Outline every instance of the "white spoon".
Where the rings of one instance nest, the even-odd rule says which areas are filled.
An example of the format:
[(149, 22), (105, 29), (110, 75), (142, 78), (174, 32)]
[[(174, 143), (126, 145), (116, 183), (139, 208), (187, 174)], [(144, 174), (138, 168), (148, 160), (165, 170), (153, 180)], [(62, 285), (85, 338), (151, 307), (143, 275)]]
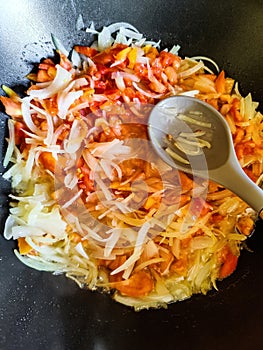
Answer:
[[(185, 96), (173, 96), (160, 101), (152, 110), (149, 119), (148, 125), (149, 135), (155, 149), (161, 158), (170, 165), (181, 170), (206, 179), (208, 178), (222, 185), (230, 190), (241, 198), (263, 218), (263, 190), (252, 181), (245, 173), (241, 167), (236, 156), (231, 133), (228, 125), (223, 116), (214, 108), (208, 104), (196, 98)], [(210, 143), (211, 147), (203, 147), (200, 155), (187, 155), (174, 147), (174, 149), (170, 148), (172, 143), (166, 139), (168, 134), (175, 141), (179, 135), (189, 135), (194, 132), (200, 132), (200, 130), (205, 132), (203, 138)], [(184, 163), (176, 158), (170, 156), (166, 151), (167, 146), (180, 156), (186, 159)], [(198, 120), (197, 124), (194, 122)]]

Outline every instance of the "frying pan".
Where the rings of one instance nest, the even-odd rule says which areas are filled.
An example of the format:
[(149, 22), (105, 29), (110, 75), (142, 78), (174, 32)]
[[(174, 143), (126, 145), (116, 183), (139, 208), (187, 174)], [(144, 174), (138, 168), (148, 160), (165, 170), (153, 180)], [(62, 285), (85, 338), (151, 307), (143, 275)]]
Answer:
[[(115, 349), (210, 349), (258, 349), (262, 348), (263, 316), (263, 241), (262, 223), (248, 243), (249, 250), (242, 251), (238, 267), (234, 274), (218, 284), (218, 291), (210, 291), (207, 296), (197, 295), (188, 300), (170, 305), (165, 309), (136, 312), (111, 300), (110, 296), (79, 289), (77, 285), (64, 277), (36, 271), (21, 264), (13, 255), (14, 243), (0, 238), (0, 349), (7, 350), (28, 349), (74, 350), (83, 349), (106, 350)], [(253, 99), (263, 104), (263, 76), (262, 72), (263, 42), (263, 4), (261, 0), (222, 0), (217, 2), (208, 0), (132, 0), (87, 1), (73, 0), (18, 0), (1, 0), (0, 8), (0, 83), (12, 86), (20, 93), (25, 89), (26, 83), (24, 77), (42, 57), (52, 56), (53, 52), (50, 36), (51, 32), (62, 41), (68, 49), (74, 44), (89, 44), (93, 37), (76, 28), (77, 19), (80, 13), (86, 27), (93, 21), (97, 28), (119, 21), (127, 21), (135, 26), (150, 39), (162, 39), (163, 47), (180, 44), (180, 56), (204, 55), (216, 60), (219, 66), (238, 81), (241, 94), (252, 93)], [(0, 182), (1, 194), (0, 203), (2, 232), (7, 213), (9, 184), (1, 178)], [(6, 129), (6, 117), (1, 112), (1, 158), (4, 154)]]

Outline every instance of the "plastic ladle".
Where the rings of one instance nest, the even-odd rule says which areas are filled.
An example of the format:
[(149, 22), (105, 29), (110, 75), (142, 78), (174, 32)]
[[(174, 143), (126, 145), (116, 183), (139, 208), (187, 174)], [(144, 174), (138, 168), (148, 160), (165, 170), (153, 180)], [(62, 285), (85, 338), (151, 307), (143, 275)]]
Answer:
[[(208, 178), (227, 188), (237, 195), (256, 211), (261, 219), (263, 218), (263, 190), (252, 181), (245, 173), (241, 167), (236, 156), (231, 133), (228, 124), (220, 113), (214, 108), (205, 102), (193, 97), (178, 95), (164, 99), (154, 106), (150, 114), (148, 124), (149, 135), (155, 150), (164, 161), (173, 167), (186, 172), (206, 179)], [(190, 164), (184, 164), (176, 158), (170, 156), (165, 149), (167, 148), (167, 135), (175, 139), (182, 134), (189, 135), (201, 130), (205, 130), (204, 138), (212, 146), (202, 148), (201, 155), (189, 155), (183, 154), (179, 149), (179, 155), (184, 157)], [(179, 118), (185, 116), (187, 118)], [(194, 122), (198, 120), (197, 124)]]

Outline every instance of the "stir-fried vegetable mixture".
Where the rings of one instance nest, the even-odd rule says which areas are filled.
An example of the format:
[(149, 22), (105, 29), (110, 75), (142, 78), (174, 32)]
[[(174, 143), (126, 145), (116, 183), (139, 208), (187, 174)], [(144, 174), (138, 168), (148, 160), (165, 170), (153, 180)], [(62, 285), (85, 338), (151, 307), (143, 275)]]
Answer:
[(185, 299), (196, 293), (205, 293), (216, 286), (216, 281), (229, 276), (236, 268), (242, 245), (253, 228), (255, 213), (243, 201), (226, 189), (205, 179), (196, 179), (164, 164), (153, 151), (147, 133), (147, 119), (152, 106), (165, 97), (180, 94), (193, 96), (209, 103), (222, 113), (229, 125), (240, 164), (253, 181), (260, 185), (263, 171), (263, 117), (250, 95), (242, 98), (233, 79), (228, 77), (213, 64), (215, 74), (204, 63), (212, 61), (203, 57), (183, 58), (178, 56), (178, 47), (174, 46), (170, 51), (159, 49), (159, 43), (149, 42), (132, 26), (126, 23), (117, 23), (104, 28), (99, 34), (92, 25), (86, 32), (98, 34), (98, 41), (89, 46), (76, 45), (71, 52), (67, 51), (58, 39), (53, 37), (57, 53), (54, 58), (43, 59), (35, 71), (28, 75), (31, 84), (25, 97), (20, 97), (10, 88), (3, 86), (6, 96), (0, 97), (8, 116), (9, 137), (4, 166), (10, 165), (3, 177), (12, 181), (13, 192), (10, 196), (10, 214), (6, 222), (4, 238), (17, 240), (18, 246), (14, 253), (23, 263), (38, 270), (51, 271), (56, 274), (64, 273), (84, 288), (109, 291), (118, 302), (140, 309), (164, 306), (168, 303)]

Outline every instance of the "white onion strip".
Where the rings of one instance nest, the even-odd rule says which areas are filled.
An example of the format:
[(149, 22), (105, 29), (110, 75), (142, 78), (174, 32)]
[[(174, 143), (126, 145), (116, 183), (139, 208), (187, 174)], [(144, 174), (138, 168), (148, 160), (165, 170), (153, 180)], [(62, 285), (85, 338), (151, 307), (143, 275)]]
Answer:
[(188, 155), (194, 156), (199, 155), (202, 153), (201, 148), (197, 145), (199, 144), (191, 145), (186, 145), (182, 142), (178, 141), (175, 141), (174, 144), (180, 151)]
[[(127, 269), (136, 262), (139, 258), (142, 252), (144, 243), (148, 232), (151, 226), (150, 222), (145, 222), (141, 227), (138, 233), (134, 251), (132, 255), (120, 266), (111, 272), (111, 275), (114, 275)], [(124, 277), (128, 278), (128, 275)]]
[(56, 75), (54, 79), (50, 84), (50, 85), (45, 88), (36, 90), (32, 90), (28, 91), (29, 96), (41, 99), (45, 99), (50, 97), (67, 87), (72, 78), (72, 74), (68, 71), (59, 65), (57, 63), (56, 68)]
[(45, 139), (44, 140), (44, 144), (48, 145), (47, 146), (51, 145), (54, 138), (54, 130), (53, 119), (51, 115), (47, 113), (46, 115), (47, 125), (47, 135)]
[(43, 138), (46, 136), (46, 133), (40, 130), (34, 123), (31, 117), (30, 104), (31, 99), (32, 101), (32, 97), (28, 96), (22, 99), (22, 101), (21, 108), (24, 121), (29, 129), (34, 133)]
[(165, 150), (171, 157), (180, 162), (187, 165), (191, 163), (190, 162), (184, 158), (179, 155), (175, 152), (169, 147), (168, 146)]
[(84, 249), (84, 248), (81, 242), (79, 242), (75, 247), (75, 249), (80, 255), (86, 259), (90, 260), (89, 259), (89, 257)]
[(72, 198), (62, 205), (62, 208), (65, 209), (72, 205), (81, 195), (83, 191), (82, 189), (78, 191)]
[(133, 82), (133, 85), (137, 91), (138, 90), (142, 95), (144, 95), (150, 98), (158, 99), (164, 96), (164, 94), (157, 94), (150, 91), (149, 90), (147, 91), (139, 87), (137, 83), (135, 82)]
[(106, 258), (110, 256), (113, 250), (121, 235), (121, 233), (122, 229), (116, 228), (110, 229), (112, 230), (107, 231), (107, 234), (111, 233), (111, 235), (107, 241), (105, 245), (104, 251), (104, 255)]
[(182, 120), (191, 124), (192, 124), (208, 128), (211, 128), (212, 124), (208, 122), (206, 122), (199, 120), (196, 119), (191, 117), (184, 114), (179, 113), (177, 116), (178, 119)]
[[(215, 61), (205, 56), (195, 56), (190, 58), (192, 59), (190, 60), (196, 60), (194, 61), (201, 60), (206, 61), (212, 63), (216, 69), (218, 73), (220, 70), (218, 66)], [(206, 69), (208, 68), (206, 67), (205, 67)]]
[(139, 30), (138, 32), (137, 28), (130, 24), (126, 22), (117, 22), (112, 24), (107, 27), (110, 33), (112, 34), (121, 29), (122, 28), (129, 29), (135, 32), (139, 33)]
[(192, 67), (184, 71), (178, 73), (178, 77), (179, 79), (181, 78), (185, 78), (192, 75), (197, 72), (202, 68), (204, 67), (204, 66), (203, 62), (200, 62), (196, 64)]
[(8, 123), (9, 137), (8, 141), (8, 145), (4, 159), (3, 164), (4, 167), (6, 167), (9, 163), (12, 157), (15, 147), (15, 133), (14, 122), (10, 119), (9, 118)]
[(79, 91), (73, 91), (66, 93), (64, 91), (59, 94), (58, 99), (58, 115), (61, 119), (65, 119), (67, 115), (69, 107), (84, 94), (82, 90)]

